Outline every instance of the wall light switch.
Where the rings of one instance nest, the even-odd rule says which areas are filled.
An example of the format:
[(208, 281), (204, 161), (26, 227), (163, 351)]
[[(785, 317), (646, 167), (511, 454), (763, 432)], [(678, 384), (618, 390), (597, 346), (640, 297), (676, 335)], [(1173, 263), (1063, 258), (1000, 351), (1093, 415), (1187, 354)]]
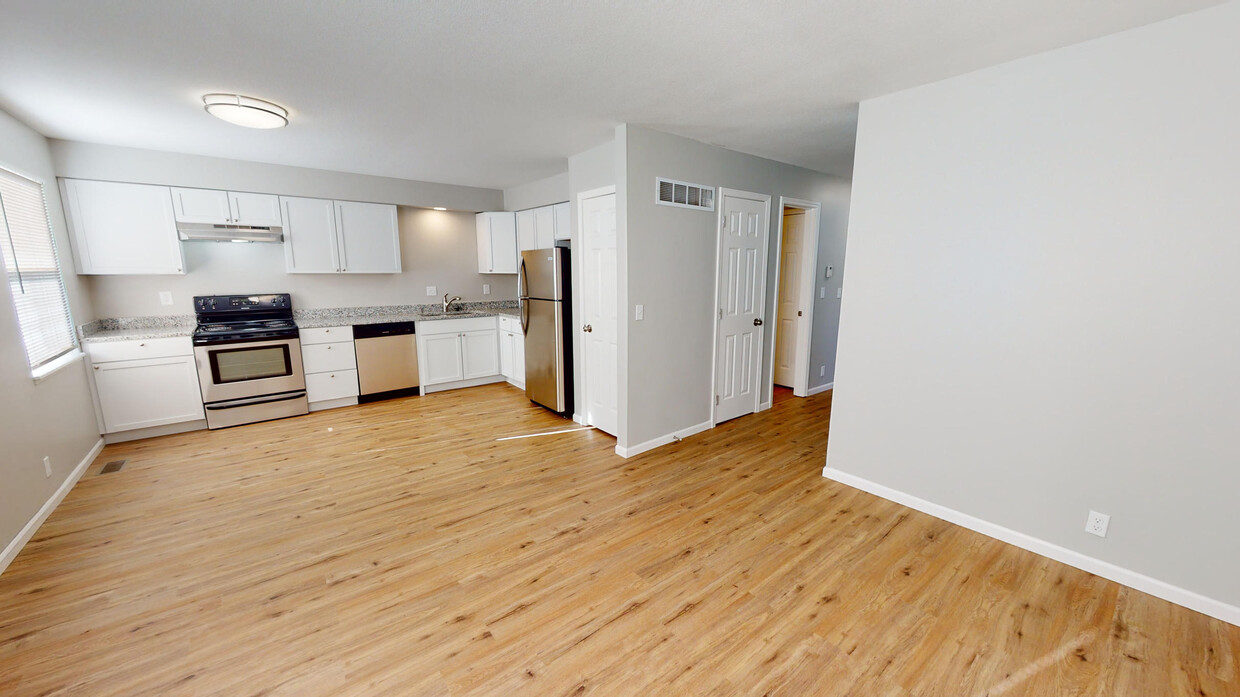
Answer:
[(821, 299), (825, 299), (826, 295), (826, 290), (825, 285), (824, 287), (820, 287), (819, 292), (819, 298)]
[(821, 365), (819, 373), (820, 377), (825, 377), (825, 365)]
[(168, 291), (161, 291), (159, 294), (160, 303), (164, 306), (169, 306), (173, 304), (172, 292)]
[(426, 286), (426, 295), (430, 297), (438, 296), (436, 286)]
[(837, 288), (836, 295), (837, 299), (843, 298), (842, 297), (842, 286), (841, 288)]
[(491, 291), (491, 287), (490, 284), (483, 284), (482, 290), (482, 294), (485, 295), (490, 295)]
[(635, 306), (635, 320), (639, 321), (644, 319), (644, 305), (639, 304)]
[(52, 472), (50, 460), (50, 456), (45, 456), (43, 459), (43, 464), (46, 478), (50, 478), (52, 476)]
[(831, 278), (833, 275), (833, 267), (831, 266), (827, 266), (826, 269), (826, 275), (825, 273), (826, 278)]

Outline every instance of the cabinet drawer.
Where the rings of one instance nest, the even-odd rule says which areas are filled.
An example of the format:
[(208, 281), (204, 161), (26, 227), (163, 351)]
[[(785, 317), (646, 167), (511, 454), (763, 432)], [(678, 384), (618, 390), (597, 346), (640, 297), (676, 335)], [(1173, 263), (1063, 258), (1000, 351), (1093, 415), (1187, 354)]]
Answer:
[(476, 318), (429, 320), (419, 321), (416, 326), (418, 335), (429, 335), (459, 333), (470, 331), (496, 329), (496, 321), (494, 317), (478, 317)]
[(353, 331), (352, 326), (340, 326), (336, 327), (330, 327), (299, 329), (300, 341), (303, 346), (308, 345), (347, 341), (353, 341)]
[(356, 362), (354, 344), (350, 341), (335, 343), (315, 344), (302, 347), (303, 367), (304, 373), (308, 374), (332, 371), (351, 370), (356, 368)]
[(84, 346), (93, 363), (129, 360), (135, 360), (179, 356), (192, 356), (194, 352), (190, 336), (126, 341), (104, 342), (85, 342)]
[(523, 333), (521, 329), (521, 324), (519, 318), (500, 315), (502, 316), (498, 316), (499, 328), (502, 331), (507, 331), (519, 334)]
[(358, 396), (359, 390), (357, 374), (357, 370), (341, 370), (321, 373), (307, 374), (305, 378), (308, 401), (312, 403)]

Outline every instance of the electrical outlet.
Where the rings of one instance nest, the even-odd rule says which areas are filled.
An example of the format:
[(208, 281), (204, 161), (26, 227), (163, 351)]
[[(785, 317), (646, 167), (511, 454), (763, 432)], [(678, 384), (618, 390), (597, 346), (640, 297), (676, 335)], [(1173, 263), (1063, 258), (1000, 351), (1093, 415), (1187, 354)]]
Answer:
[(825, 377), (825, 365), (821, 365), (819, 373), (820, 377)]
[(827, 266), (826, 268), (826, 272), (825, 276), (829, 279), (833, 276), (833, 267), (831, 266)]
[(482, 294), (485, 295), (490, 295), (491, 291), (491, 287), (490, 284), (483, 284), (482, 290)]
[(426, 286), (426, 295), (429, 297), (434, 297), (438, 295), (436, 286)]
[(50, 460), (50, 456), (45, 456), (43, 459), (43, 464), (46, 478), (50, 478), (52, 476), (52, 472)]
[(635, 320), (639, 321), (644, 319), (644, 305), (639, 304), (635, 306)]
[(1085, 527), (1086, 532), (1101, 537), (1106, 537), (1109, 524), (1109, 515), (1090, 510)]
[(836, 294), (836, 298), (838, 299), (842, 298), (842, 286), (841, 288), (837, 288)]
[(164, 306), (169, 306), (173, 304), (173, 299), (171, 291), (161, 291), (159, 294), (160, 303)]

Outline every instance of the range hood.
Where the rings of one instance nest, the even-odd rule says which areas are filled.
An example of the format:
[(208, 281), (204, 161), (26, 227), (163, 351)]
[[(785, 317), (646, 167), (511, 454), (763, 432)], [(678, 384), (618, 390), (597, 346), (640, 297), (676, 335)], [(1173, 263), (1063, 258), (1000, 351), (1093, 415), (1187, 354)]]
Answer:
[(249, 242), (258, 242), (279, 243), (283, 242), (283, 233), (281, 227), (259, 227), (194, 223), (177, 223), (178, 237), (184, 241)]

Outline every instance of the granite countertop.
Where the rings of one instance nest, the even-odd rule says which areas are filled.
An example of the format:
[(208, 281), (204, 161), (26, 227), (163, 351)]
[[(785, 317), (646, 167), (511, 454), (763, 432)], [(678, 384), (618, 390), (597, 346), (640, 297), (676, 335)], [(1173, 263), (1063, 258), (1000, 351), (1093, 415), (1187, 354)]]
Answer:
[[(503, 316), (517, 317), (520, 313), (514, 300), (458, 303), (460, 310), (444, 314), (438, 304), (314, 309), (294, 311), (295, 323), (302, 329), (377, 323)], [(79, 334), (83, 343), (153, 339), (191, 336), (197, 322), (192, 315), (172, 315), (147, 317), (103, 319), (79, 327)]]

